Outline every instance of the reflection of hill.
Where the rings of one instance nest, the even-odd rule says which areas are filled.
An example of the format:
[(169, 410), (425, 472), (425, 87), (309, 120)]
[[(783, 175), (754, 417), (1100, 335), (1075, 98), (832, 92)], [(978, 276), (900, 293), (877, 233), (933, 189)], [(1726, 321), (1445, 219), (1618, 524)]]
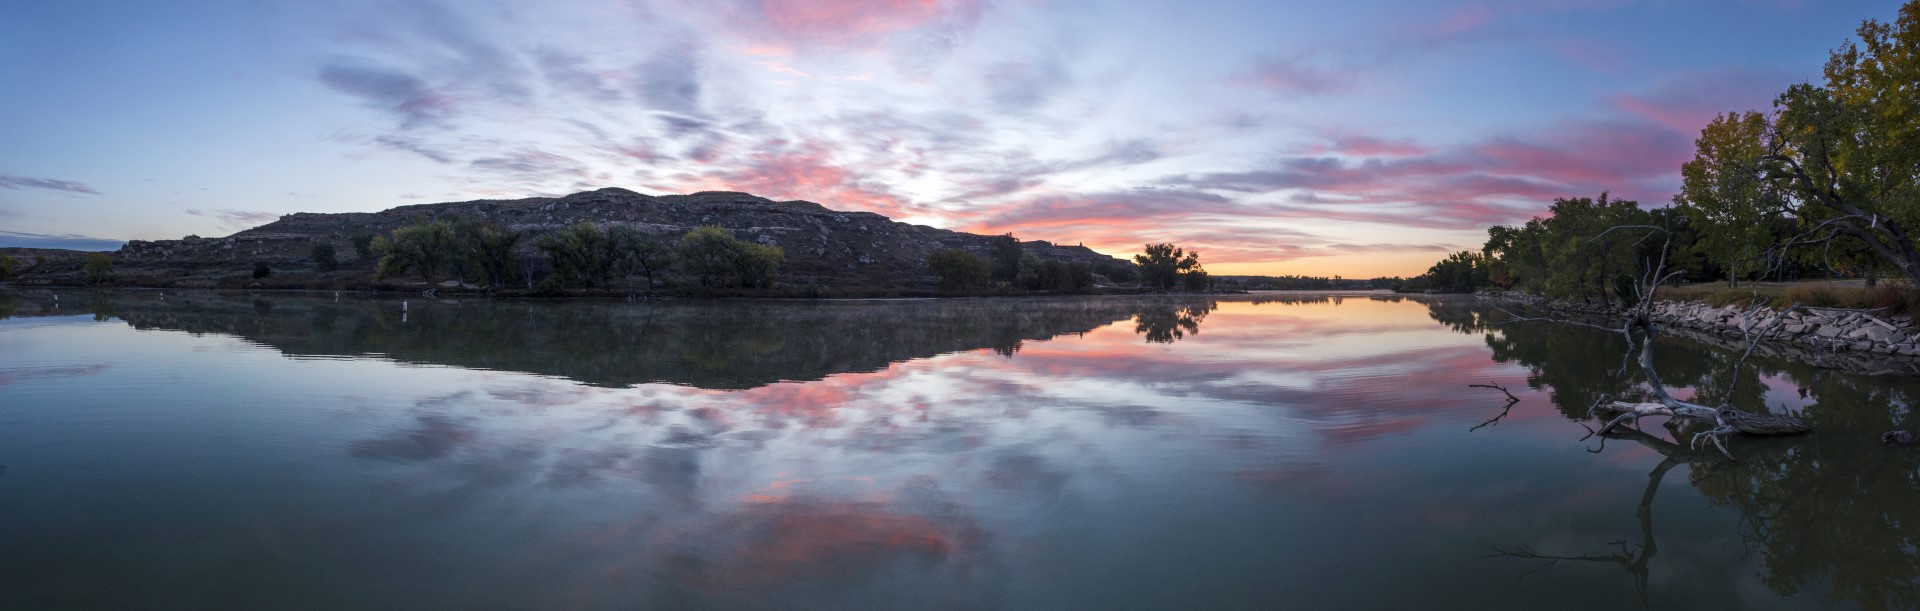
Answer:
[(63, 293), (61, 312), (53, 312), (50, 293), (17, 296), (9, 309), (19, 315), (92, 312), (99, 320), (117, 316), (137, 328), (233, 335), (276, 348), (289, 355), (382, 356), (400, 361), (526, 372), (570, 378), (588, 384), (614, 387), (657, 382), (721, 389), (750, 388), (784, 380), (813, 380), (837, 373), (882, 370), (890, 363), (988, 347), (1011, 355), (1024, 342), (1089, 331), (1149, 310), (1177, 307), (1169, 300), (1103, 299), (1013, 299), (834, 302), (543, 302), (411, 299), (404, 315), (398, 298), (335, 300), (328, 295), (124, 292), (115, 293)]

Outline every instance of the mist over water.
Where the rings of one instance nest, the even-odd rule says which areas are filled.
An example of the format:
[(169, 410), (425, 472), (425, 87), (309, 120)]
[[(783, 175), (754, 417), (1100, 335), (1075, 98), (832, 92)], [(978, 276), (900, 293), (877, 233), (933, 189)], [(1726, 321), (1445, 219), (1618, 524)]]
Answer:
[[(1881, 447), (1879, 433), (1912, 426), (1913, 379), (1856, 375), (1788, 362), (1752, 362), (1732, 381), (1729, 353), (1675, 338), (1659, 349), (1663, 379), (1681, 395), (1726, 393), (1748, 408), (1805, 410), (1817, 433), (1793, 440), (1735, 439), (1739, 464), (1677, 444), (1660, 426), (1602, 441), (1579, 425), (1595, 396), (1627, 392), (1619, 337), (1585, 328), (1497, 323), (1495, 312), (1473, 299), (1264, 294), (1227, 298), (1063, 298), (833, 302), (537, 302), (193, 293), (0, 292), (0, 607), (28, 608), (1566, 608), (1910, 608), (1920, 604), (1920, 554), (1909, 525), (1920, 520), (1920, 453)], [(1504, 395), (1467, 384), (1493, 382), (1521, 398), (1503, 419)]]

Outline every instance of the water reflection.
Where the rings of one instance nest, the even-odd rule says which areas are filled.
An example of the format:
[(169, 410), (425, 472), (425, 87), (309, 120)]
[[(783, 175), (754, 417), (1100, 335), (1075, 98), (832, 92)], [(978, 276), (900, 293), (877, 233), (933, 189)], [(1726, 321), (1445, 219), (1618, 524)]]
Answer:
[[(1136, 318), (1149, 342), (1171, 342), (1198, 331), (1198, 324), (1215, 305), (1208, 299), (1082, 299), (910, 300), (856, 304), (808, 302), (703, 303), (699, 302), (643, 303), (607, 302), (542, 303), (517, 301), (388, 299), (340, 301), (330, 296), (281, 294), (266, 296), (208, 292), (108, 291), (37, 292), (6, 294), (0, 301), (0, 317), (71, 314), (78, 305), (101, 321), (117, 318), (136, 328), (234, 335), (300, 356), (382, 356), (408, 362), (556, 375), (598, 386), (621, 387), (654, 381), (717, 389), (751, 388), (785, 380), (817, 380), (836, 373), (874, 371), (896, 362), (985, 347), (1012, 356), (1027, 342), (1086, 332), (1121, 319)], [(61, 310), (55, 294), (66, 294), (66, 310)]]
[[(1916, 454), (1878, 446), (1879, 432), (1908, 424), (1915, 383), (1762, 358), (1731, 380), (1725, 351), (1676, 337), (1658, 353), (1676, 390), (1733, 388), (1742, 401), (1808, 412), (1819, 431), (1810, 439), (1736, 442), (1737, 464), (1691, 449), (1658, 427), (1581, 441), (1592, 396), (1630, 393), (1636, 372), (1619, 372), (1618, 337), (1579, 328), (1509, 325), (1475, 300), (1316, 295), (1174, 300), (1134, 298), (673, 304), (410, 301), (404, 323), (398, 299), (125, 292), (1, 295), (0, 413), (0, 587), (25, 607), (111, 607), (894, 608), (1331, 608), (1914, 607), (1915, 589)], [(1505, 397), (1466, 384), (1500, 382), (1522, 399), (1497, 427), (1474, 428), (1499, 412)], [(1525, 558), (1470, 561), (1491, 546)]]
[[(1920, 520), (1920, 454), (1881, 446), (1878, 434), (1893, 428), (1910, 429), (1917, 425), (1912, 407), (1920, 386), (1910, 377), (1862, 375), (1822, 368), (1796, 360), (1761, 358), (1748, 362), (1734, 379), (1733, 354), (1690, 339), (1668, 337), (1656, 348), (1661, 377), (1682, 398), (1711, 405), (1725, 401), (1779, 411), (1803, 410), (1814, 423), (1816, 434), (1789, 438), (1740, 438), (1733, 448), (1738, 462), (1727, 461), (1714, 450), (1689, 448), (1691, 432), (1668, 427), (1659, 435), (1627, 430), (1610, 436), (1655, 451), (1661, 459), (1636, 512), (1642, 522), (1637, 545), (1618, 540), (1619, 553), (1548, 556), (1523, 547), (1505, 555), (1546, 559), (1618, 562), (1635, 575), (1643, 607), (1647, 605), (1648, 562), (1656, 551), (1650, 504), (1664, 474), (1677, 465), (1688, 466), (1688, 482), (1710, 503), (1738, 511), (1740, 542), (1760, 557), (1762, 584), (1782, 595), (1796, 595), (1811, 584), (1823, 585), (1832, 601), (1872, 609), (1920, 608), (1920, 535), (1906, 527)], [(1617, 334), (1545, 324), (1492, 324), (1503, 317), (1464, 303), (1437, 303), (1431, 305), (1431, 316), (1464, 333), (1483, 333), (1495, 359), (1527, 366), (1531, 387), (1549, 390), (1552, 405), (1567, 419), (1585, 421), (1593, 398), (1603, 395), (1633, 396), (1644, 377), (1636, 368), (1604, 365), (1609, 355), (1623, 354), (1627, 345)], [(1594, 451), (1606, 451), (1605, 440)]]

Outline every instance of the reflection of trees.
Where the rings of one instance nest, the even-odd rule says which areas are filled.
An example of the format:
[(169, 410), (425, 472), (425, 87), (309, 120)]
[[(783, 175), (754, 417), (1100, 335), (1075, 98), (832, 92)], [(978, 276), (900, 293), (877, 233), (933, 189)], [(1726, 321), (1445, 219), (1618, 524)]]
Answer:
[[(661, 381), (710, 388), (749, 388), (783, 380), (819, 379), (835, 373), (877, 371), (895, 362), (987, 347), (1011, 355), (1025, 342), (1090, 331), (1150, 308), (1154, 321), (1163, 305), (1184, 334), (1194, 330), (1213, 302), (1083, 298), (1075, 299), (906, 300), (858, 302), (674, 302), (637, 305), (623, 302), (542, 302), (471, 299), (411, 300), (404, 318), (398, 299), (335, 299), (331, 296), (190, 292), (60, 292), (66, 302), (104, 316), (117, 316), (137, 328), (234, 335), (296, 355), (377, 355), (401, 361), (557, 375), (604, 387)], [(52, 293), (4, 293), (21, 315), (53, 314)]]
[(1217, 308), (1217, 303), (1211, 300), (1190, 302), (1151, 302), (1143, 304), (1134, 315), (1136, 333), (1144, 334), (1148, 343), (1171, 343), (1182, 339), (1189, 334), (1197, 334), (1200, 324), (1208, 314)]
[[(1804, 412), (1819, 432), (1815, 439), (1745, 438), (1736, 446), (1739, 462), (1730, 462), (1707, 450), (1690, 450), (1691, 431), (1668, 431), (1666, 439), (1623, 429), (1615, 435), (1655, 449), (1667, 458), (1652, 474), (1657, 479), (1676, 461), (1689, 464), (1689, 482), (1712, 503), (1738, 511), (1744, 540), (1761, 555), (1763, 582), (1778, 593), (1790, 596), (1810, 584), (1829, 583), (1834, 600), (1873, 609), (1920, 608), (1920, 532), (1911, 527), (1920, 523), (1920, 454), (1881, 447), (1878, 436), (1890, 428), (1920, 427), (1911, 407), (1920, 399), (1920, 382), (1908, 377), (1855, 375), (1783, 359), (1755, 357), (1733, 378), (1735, 354), (1683, 338), (1663, 336), (1658, 347), (1660, 374), (1670, 387), (1694, 387), (1699, 403), (1719, 404), (1730, 387), (1733, 403), (1764, 405), (1767, 379), (1785, 380), (1808, 402)], [(1595, 397), (1631, 393), (1640, 381), (1638, 368), (1621, 369), (1620, 356), (1627, 347), (1617, 334), (1575, 326), (1537, 324), (1480, 325), (1495, 360), (1528, 366), (1530, 387), (1551, 389), (1552, 404), (1567, 418), (1583, 422)], [(1618, 561), (1634, 572), (1643, 589), (1652, 545), (1651, 516), (1643, 516), (1642, 547), (1610, 555), (1560, 558)], [(1434, 308), (1435, 320), (1470, 321), (1456, 307)], [(1553, 559), (1521, 548), (1505, 555)], [(1645, 514), (1652, 487), (1640, 508)]]
[[(1559, 555), (1541, 553), (1528, 546), (1499, 550), (1487, 557), (1506, 557), (1548, 561), (1537, 570), (1561, 561), (1617, 564), (1635, 579), (1637, 605), (1642, 608), (1651, 608), (1650, 588), (1652, 559), (1658, 554), (1658, 548), (1653, 517), (1653, 501), (1664, 478), (1676, 466), (1687, 464), (1697, 476), (1704, 475), (1709, 477), (1731, 464), (1720, 460), (1720, 455), (1709, 449), (1697, 449), (1635, 430), (1620, 429), (1604, 436), (1599, 449), (1604, 451), (1606, 441), (1630, 441), (1653, 449), (1665, 458), (1648, 473), (1648, 481), (1635, 511), (1639, 528), (1637, 544), (1621, 538), (1607, 543), (1614, 551), (1606, 554), (1587, 553)], [(1763, 459), (1792, 445), (1792, 440), (1772, 438), (1755, 443), (1743, 444), (1739, 447), (1744, 460)]]

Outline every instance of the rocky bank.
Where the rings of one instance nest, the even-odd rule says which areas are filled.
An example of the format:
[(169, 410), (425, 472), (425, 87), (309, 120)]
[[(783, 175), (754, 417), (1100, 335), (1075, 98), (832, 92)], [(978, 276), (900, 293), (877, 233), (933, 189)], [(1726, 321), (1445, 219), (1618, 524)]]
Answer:
[[(1736, 305), (1718, 307), (1694, 301), (1667, 301), (1654, 304), (1652, 316), (1663, 332), (1736, 351), (1745, 351), (1749, 332), (1760, 337), (1753, 350), (1759, 355), (1804, 362), (1819, 366), (1869, 374), (1899, 374), (1920, 375), (1920, 326), (1910, 315), (1885, 315), (1854, 310), (1801, 307), (1787, 312), (1766, 308), (1747, 318), (1746, 309)], [(1519, 298), (1530, 304), (1568, 313), (1610, 317), (1622, 314), (1622, 308), (1595, 300), (1576, 304)]]

